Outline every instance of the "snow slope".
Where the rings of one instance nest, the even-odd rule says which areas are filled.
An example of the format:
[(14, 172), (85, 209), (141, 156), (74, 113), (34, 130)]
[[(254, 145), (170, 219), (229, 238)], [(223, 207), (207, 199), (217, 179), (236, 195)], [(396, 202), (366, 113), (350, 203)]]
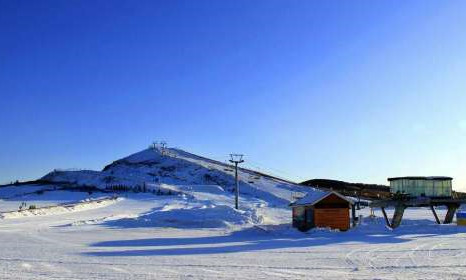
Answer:
[[(275, 224), (290, 216), (288, 206), (291, 201), (293, 192), (306, 193), (316, 191), (311, 188), (300, 186), (288, 181), (245, 169), (240, 169), (238, 174), (240, 183), (240, 210), (234, 209), (234, 170), (230, 165), (202, 157), (177, 149), (165, 148), (150, 148), (113, 162), (100, 171), (54, 171), (40, 179), (52, 183), (66, 184), (71, 187), (88, 186), (93, 186), (103, 190), (127, 188), (150, 192), (160, 195), (172, 195), (170, 202), (171, 208), (163, 211), (159, 209), (151, 213), (146, 213), (144, 218), (146, 227), (163, 221), (166, 226), (179, 227), (207, 228), (236, 226), (244, 224)], [(131, 221), (127, 220), (126, 223), (139, 223), (140, 221)]]
[[(0, 242), (2, 246), (0, 253), (0, 279), (323, 279), (466, 279), (466, 228), (453, 225), (437, 225), (428, 209), (409, 209), (401, 226), (395, 230), (389, 230), (385, 227), (381, 212), (376, 211), (377, 218), (367, 218), (367, 209), (359, 213), (366, 216), (362, 225), (358, 228), (345, 232), (318, 230), (302, 233), (290, 228), (290, 217), (281, 220), (281, 224), (256, 226), (241, 223), (238, 227), (207, 227), (190, 226), (173, 228), (169, 221), (177, 216), (164, 216), (163, 212), (173, 209), (181, 210), (191, 207), (197, 210), (196, 201), (182, 196), (158, 196), (141, 194), (130, 194), (124, 199), (106, 207), (51, 216), (27, 217), (19, 219), (0, 220)], [(147, 218), (159, 214), (162, 221)], [(183, 213), (178, 219), (188, 221)], [(439, 214), (444, 215), (445, 211), (440, 209)], [(237, 221), (234, 214), (231, 222)], [(208, 214), (207, 219), (213, 218)]]
[[(147, 183), (162, 183), (170, 185), (219, 185), (227, 191), (233, 192), (234, 182), (234, 169), (229, 165), (194, 155), (178, 149), (166, 148), (162, 150), (158, 148), (150, 148), (114, 162), (104, 168), (101, 172), (93, 171), (54, 171), (41, 178), (51, 182), (64, 182), (76, 185), (81, 185), (95, 186), (102, 189), (116, 185), (123, 185), (131, 187), (140, 187)], [(241, 195), (262, 198), (271, 204), (286, 205), (290, 202), (292, 192), (309, 192), (311, 188), (299, 186), (293, 183), (261, 174), (250, 170), (240, 169), (239, 175)]]

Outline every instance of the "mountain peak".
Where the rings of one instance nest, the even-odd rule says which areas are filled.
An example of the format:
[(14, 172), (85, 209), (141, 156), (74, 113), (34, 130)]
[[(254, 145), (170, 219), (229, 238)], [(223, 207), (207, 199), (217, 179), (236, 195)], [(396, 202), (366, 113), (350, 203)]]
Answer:
[[(47, 181), (65, 183), (76, 186), (91, 186), (103, 189), (111, 189), (115, 186), (122, 186), (126, 189), (139, 189), (148, 184), (166, 184), (176, 186), (189, 186), (216, 185), (228, 192), (233, 192), (235, 186), (234, 169), (231, 165), (193, 154), (179, 149), (162, 147), (151, 147), (115, 161), (107, 166), (101, 171), (55, 171), (41, 178)], [(286, 205), (290, 202), (293, 192), (308, 192), (313, 188), (300, 186), (287, 181), (248, 169), (240, 169), (238, 173), (240, 184), (240, 191), (242, 195), (264, 199), (276, 205)]]

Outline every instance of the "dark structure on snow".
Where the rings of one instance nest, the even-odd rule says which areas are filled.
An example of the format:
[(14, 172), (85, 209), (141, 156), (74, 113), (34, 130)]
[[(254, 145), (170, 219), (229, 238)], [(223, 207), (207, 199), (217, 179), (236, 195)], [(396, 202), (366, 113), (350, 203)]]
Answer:
[[(315, 227), (328, 227), (345, 231), (350, 228), (350, 219), (349, 210), (354, 204), (354, 202), (340, 194), (332, 191), (315, 191), (291, 204), (293, 216), (293, 227), (297, 228), (303, 232)], [(354, 210), (353, 212), (353, 219), (354, 217)]]
[[(387, 179), (390, 183), (390, 190), (392, 198), (371, 203), (371, 207), (380, 207), (384, 216), (387, 226), (394, 228), (398, 227), (401, 223), (405, 209), (409, 207), (429, 207), (434, 215), (435, 219), (438, 224), (442, 223), (436, 212), (435, 207), (440, 206), (445, 206), (448, 210), (443, 222), (444, 224), (448, 224), (452, 223), (456, 211), (461, 205), (466, 203), (466, 199), (461, 199), (453, 197), (452, 186), (452, 178), (448, 177), (397, 177)], [(385, 210), (388, 207), (394, 207), (395, 211), (392, 219), (390, 220)]]
[(316, 188), (327, 191), (335, 191), (341, 194), (346, 196), (359, 197), (365, 199), (382, 199), (390, 197), (390, 187), (383, 185), (371, 184), (355, 183), (351, 183), (342, 181), (327, 179), (310, 179), (299, 184)]

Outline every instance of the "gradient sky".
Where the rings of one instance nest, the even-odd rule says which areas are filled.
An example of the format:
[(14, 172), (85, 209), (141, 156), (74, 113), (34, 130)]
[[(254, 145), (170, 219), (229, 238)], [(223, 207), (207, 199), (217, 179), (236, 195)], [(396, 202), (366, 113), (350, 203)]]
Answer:
[(166, 140), (169, 145), (224, 161), (231, 152), (245, 153), (247, 165), (298, 181), (313, 178), (331, 178), (357, 182), (386, 183), (387, 177), (410, 175), (443, 175), (455, 177), (454, 188), (466, 192), (466, 1), (220, 1), (73, 1), (0, 0), (0, 184), (14, 180), (36, 179), (55, 168), (86, 168), (99, 170), (107, 163), (145, 148), (154, 140)]

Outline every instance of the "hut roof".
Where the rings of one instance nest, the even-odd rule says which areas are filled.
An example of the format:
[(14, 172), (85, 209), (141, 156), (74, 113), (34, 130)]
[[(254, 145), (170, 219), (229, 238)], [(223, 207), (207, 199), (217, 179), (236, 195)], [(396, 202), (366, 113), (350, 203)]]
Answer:
[(317, 191), (317, 190), (313, 192), (308, 194), (302, 198), (290, 204), (291, 207), (300, 206), (307, 206), (305, 205), (311, 206), (316, 204), (319, 202), (332, 194), (334, 194), (344, 200), (351, 204), (354, 204), (354, 201), (334, 191)]

